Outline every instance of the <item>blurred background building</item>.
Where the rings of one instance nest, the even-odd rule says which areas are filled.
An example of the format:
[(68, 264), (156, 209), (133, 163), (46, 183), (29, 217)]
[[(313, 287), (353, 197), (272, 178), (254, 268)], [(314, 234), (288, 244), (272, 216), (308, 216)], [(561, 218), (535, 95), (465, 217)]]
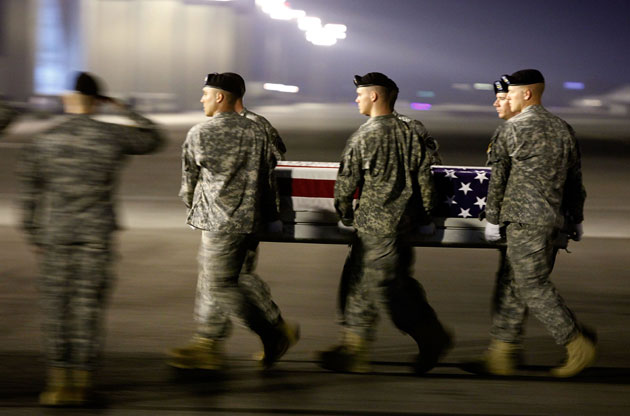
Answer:
[[(265, 13), (265, 1), (243, 0), (0, 0), (0, 7), (0, 94), (15, 100), (41, 101), (67, 90), (73, 73), (79, 70), (89, 70), (105, 80), (108, 92), (132, 100), (143, 110), (161, 112), (186, 110), (198, 107), (199, 92), (203, 79), (208, 72), (239, 71), (249, 82), (249, 97), (263, 96), (263, 83), (268, 82), (268, 91), (291, 92), (296, 73), (302, 80), (302, 99), (307, 99), (310, 90), (315, 92), (313, 99), (332, 97), (325, 86), (326, 65), (333, 62), (324, 62), (321, 56), (305, 56), (309, 44), (312, 52), (320, 47), (301, 38), (295, 42), (299, 29), (289, 21), (297, 21), (297, 15), (282, 16)], [(275, 10), (293, 10), (283, 2), (270, 1)], [(281, 94), (275, 94), (276, 100), (285, 96)], [(296, 62), (295, 69), (291, 65), (292, 60)]]
[(2, 69), (0, 75), (0, 93), (21, 101), (36, 96), (54, 95), (68, 89), (72, 72), (79, 70), (89, 70), (104, 79), (109, 92), (133, 100), (148, 110), (161, 111), (179, 110), (197, 102), (203, 78), (208, 71), (222, 72), (239, 68), (247, 75), (249, 51), (244, 49), (250, 44), (243, 38), (249, 35), (238, 27), (246, 27), (251, 12), (246, 8), (222, 6), (223, 2), (174, 0), (1, 0), (0, 60)]

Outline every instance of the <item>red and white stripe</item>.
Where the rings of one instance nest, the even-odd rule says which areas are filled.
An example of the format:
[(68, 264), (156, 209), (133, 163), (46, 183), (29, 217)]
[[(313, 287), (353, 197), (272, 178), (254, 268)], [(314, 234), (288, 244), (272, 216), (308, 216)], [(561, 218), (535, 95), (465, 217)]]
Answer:
[(276, 170), (276, 175), (278, 182), (280, 196), (286, 203), (290, 202), (293, 211), (326, 212), (335, 212), (334, 207), (334, 186), (337, 174), (339, 163), (315, 162), (303, 162), (283, 161), (278, 163)]

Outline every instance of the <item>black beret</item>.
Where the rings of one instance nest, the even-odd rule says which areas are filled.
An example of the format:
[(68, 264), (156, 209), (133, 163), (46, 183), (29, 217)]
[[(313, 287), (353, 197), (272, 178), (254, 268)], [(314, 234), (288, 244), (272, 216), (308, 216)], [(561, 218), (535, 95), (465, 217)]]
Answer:
[(239, 84), (240, 92), (239, 97), (243, 97), (246, 91), (245, 81), (244, 80), (239, 74), (231, 72), (227, 72), (222, 74), (226, 76), (233, 78)]
[(516, 86), (521, 85), (528, 85), (540, 83), (545, 83), (544, 78), (541, 72), (535, 69), (526, 69), (515, 72), (511, 75), (505, 75), (501, 77), (503, 81), (507, 82), (508, 85), (512, 85)]
[(355, 75), (354, 78), (354, 83), (356, 87), (377, 86), (383, 86), (389, 90), (398, 92), (398, 88), (394, 81), (389, 78), (385, 75), (381, 73), (377, 72), (370, 72), (363, 76)]
[(99, 82), (94, 76), (90, 74), (85, 72), (77, 73), (74, 90), (80, 93), (85, 95), (98, 97), (102, 97), (101, 92), (102, 90)]
[(232, 73), (211, 73), (206, 76), (204, 85), (207, 86), (223, 90), (231, 93), (239, 97), (244, 93), (244, 82), (241, 77), (236, 74)]
[(498, 80), (494, 81), (493, 85), (494, 87), (494, 92), (495, 94), (500, 93), (507, 93), (508, 91), (508, 85), (503, 79), (503, 77), (505, 77), (508, 75), (503, 75), (502, 79)]

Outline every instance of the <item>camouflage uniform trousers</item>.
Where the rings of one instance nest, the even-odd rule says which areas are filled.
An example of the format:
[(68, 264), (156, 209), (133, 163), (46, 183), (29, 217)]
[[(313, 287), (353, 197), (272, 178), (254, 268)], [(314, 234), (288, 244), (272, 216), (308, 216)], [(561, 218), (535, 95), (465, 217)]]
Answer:
[[(494, 320), (494, 315), (500, 313), (502, 305), (504, 301), (503, 297), (506, 290), (509, 286), (514, 278), (513, 271), (507, 259), (507, 250), (504, 246), (499, 249), (499, 266), (497, 271), (494, 289), (491, 304), (491, 314)], [(523, 318), (523, 322), (519, 329), (518, 340), (521, 341), (524, 334), (524, 326), (528, 313), (527, 308)], [(552, 270), (556, 257), (558, 251), (558, 247), (554, 247), (552, 257)]]
[(41, 262), (41, 275), (39, 283), (43, 313), (43, 323), (44, 343), (49, 366), (89, 370), (94, 370), (101, 350), (103, 310), (112, 279), (109, 269), (111, 256), (109, 242), (45, 246), (43, 250)]
[(531, 225), (518, 223), (509, 223), (506, 230), (507, 241), (506, 264), (503, 265), (502, 278), (498, 279), (494, 300), (491, 336), (496, 339), (512, 343), (521, 342), (524, 324), (529, 310), (541, 321), (559, 345), (565, 345), (577, 331), (577, 323), (574, 315), (559, 294), (549, 277), (554, 264), (557, 251), (553, 244), (558, 230), (552, 227)]
[(277, 305), (273, 302), (268, 285), (254, 272), (257, 254), (258, 240), (253, 234), (233, 234), (202, 231), (202, 240), (198, 254), (199, 268), (195, 306), (195, 319), (198, 324), (197, 334), (210, 339), (221, 340), (227, 338), (231, 331), (231, 316), (235, 317), (244, 325), (259, 334), (276, 324), (280, 317), (280, 311)]
[(413, 247), (405, 242), (404, 236), (385, 237), (370, 235), (358, 232), (355, 236), (342, 273), (339, 290), (339, 320), (342, 325), (367, 340), (374, 340), (379, 311), (382, 308), (388, 311), (395, 326), (405, 333), (417, 334), (427, 328), (433, 328), (440, 325), (435, 312), (428, 302), (422, 285), (412, 277), (412, 267), (414, 260)]

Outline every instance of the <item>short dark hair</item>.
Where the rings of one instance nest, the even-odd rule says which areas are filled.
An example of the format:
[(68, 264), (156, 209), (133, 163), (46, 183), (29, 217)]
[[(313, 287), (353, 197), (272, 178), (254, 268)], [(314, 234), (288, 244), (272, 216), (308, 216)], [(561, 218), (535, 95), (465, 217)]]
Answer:
[(102, 90), (101, 84), (97, 78), (93, 75), (86, 72), (78, 72), (75, 81), (74, 90), (84, 95), (100, 98)]
[(395, 90), (389, 91), (388, 96), (390, 107), (393, 112), (395, 105), (395, 104), (397, 100), (399, 91), (397, 89)]

